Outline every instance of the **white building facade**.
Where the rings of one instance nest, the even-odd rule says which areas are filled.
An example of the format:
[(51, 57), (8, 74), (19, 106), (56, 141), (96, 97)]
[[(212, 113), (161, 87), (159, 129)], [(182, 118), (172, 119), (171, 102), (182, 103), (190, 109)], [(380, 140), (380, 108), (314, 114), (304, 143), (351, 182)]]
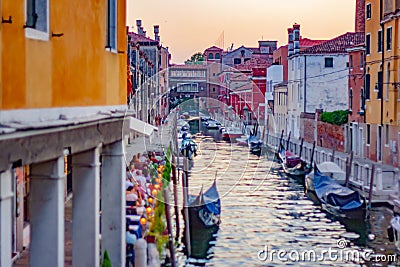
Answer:
[(347, 33), (338, 37), (307, 49), (293, 55), (288, 58), (288, 107), (287, 130), (292, 132), (292, 136), (296, 138), (300, 138), (300, 116), (302, 112), (314, 113), (317, 108), (326, 111), (344, 110), (348, 109), (348, 55), (345, 49), (356, 44), (362, 42), (362, 33)]

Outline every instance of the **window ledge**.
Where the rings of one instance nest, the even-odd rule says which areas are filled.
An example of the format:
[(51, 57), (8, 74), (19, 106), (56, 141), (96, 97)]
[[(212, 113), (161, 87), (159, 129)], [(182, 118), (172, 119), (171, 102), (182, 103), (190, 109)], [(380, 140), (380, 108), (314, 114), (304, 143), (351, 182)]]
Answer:
[(105, 48), (107, 52), (110, 52), (116, 54), (119, 52), (114, 48)]
[(25, 34), (26, 38), (38, 40), (45, 41), (49, 41), (50, 39), (50, 37), (49, 32), (45, 32), (37, 30), (33, 28), (25, 28)]

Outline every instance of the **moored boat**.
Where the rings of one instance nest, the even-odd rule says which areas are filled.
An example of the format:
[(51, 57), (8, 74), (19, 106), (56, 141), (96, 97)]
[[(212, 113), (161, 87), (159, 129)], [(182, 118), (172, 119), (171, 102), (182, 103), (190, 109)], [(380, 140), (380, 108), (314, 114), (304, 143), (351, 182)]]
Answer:
[(200, 191), (199, 195), (195, 196), (189, 195), (188, 199), (189, 208), (190, 231), (193, 228), (197, 229), (202, 228), (208, 228), (215, 227), (219, 226), (220, 222), (221, 205), (218, 190), (217, 192), (216, 180), (214, 180), (213, 184), (206, 192)]
[(399, 250), (400, 252), (400, 216), (396, 215), (395, 217), (391, 219), (390, 225), (388, 229), (388, 233), (389, 241), (394, 242), (395, 245), (398, 251)]
[[(321, 163), (316, 165), (318, 169), (322, 174), (331, 178), (341, 185), (345, 184), (346, 177), (346, 173), (335, 163), (331, 162), (323, 162)], [(314, 186), (314, 173), (312, 170), (306, 177), (306, 189), (309, 191), (315, 191)]]
[(316, 165), (314, 165), (314, 185), (315, 193), (317, 197), (321, 203), (323, 209), (332, 214), (336, 216), (349, 218), (350, 219), (358, 219), (365, 218), (365, 214), (366, 202), (361, 196), (358, 191), (355, 191), (351, 189), (341, 185), (333, 179), (321, 173), (318, 169)]
[(279, 152), (279, 159), (280, 159), (282, 163), (286, 164), (287, 168), (292, 168), (296, 167), (300, 162), (301, 164), (301, 158), (293, 153), (289, 151), (283, 149), (283, 147), (282, 146)]
[(304, 182), (304, 178), (306, 174), (310, 173), (312, 169), (311, 165), (302, 160), (301, 159), (300, 157), (294, 154), (289, 151), (285, 151), (281, 145), (281, 149), (278, 154), (283, 169), (285, 173), (293, 178), (298, 179)]
[(216, 121), (212, 120), (208, 120), (206, 124), (206, 128), (209, 130), (218, 130), (220, 127), (220, 123), (219, 123)]
[(241, 129), (237, 127), (226, 127), (224, 132), (222, 134), (222, 139), (228, 141), (236, 140), (236, 139), (241, 137), (243, 134)]

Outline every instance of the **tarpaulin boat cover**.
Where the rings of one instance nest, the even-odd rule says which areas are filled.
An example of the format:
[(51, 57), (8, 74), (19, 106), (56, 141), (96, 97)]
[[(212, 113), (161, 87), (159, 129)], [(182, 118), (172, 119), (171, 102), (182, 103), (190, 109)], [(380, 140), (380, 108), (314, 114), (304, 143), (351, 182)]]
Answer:
[(318, 197), (323, 203), (332, 205), (339, 208), (344, 211), (356, 209), (362, 206), (362, 200), (359, 193), (350, 189), (339, 184), (334, 180), (327, 176), (324, 176), (318, 169), (314, 169), (314, 183), (315, 191)]
[(213, 184), (204, 194), (204, 199), (205, 205), (208, 211), (213, 214), (218, 215), (221, 213), (221, 207), (219, 195), (216, 185), (216, 181), (215, 180)]
[(202, 190), (198, 196), (189, 195), (188, 197), (188, 201), (190, 206), (200, 206), (204, 205), (208, 212), (213, 214), (218, 215), (221, 213), (221, 205), (218, 190), (217, 192), (216, 181), (214, 181), (213, 185), (204, 193), (203, 194)]

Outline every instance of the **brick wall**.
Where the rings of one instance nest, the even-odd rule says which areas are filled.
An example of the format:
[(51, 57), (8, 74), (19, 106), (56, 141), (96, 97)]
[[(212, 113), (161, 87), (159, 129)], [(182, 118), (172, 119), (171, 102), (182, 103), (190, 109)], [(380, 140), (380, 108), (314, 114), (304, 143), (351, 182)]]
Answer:
[(301, 138), (304, 138), (304, 142), (313, 143), (315, 139), (315, 127), (317, 127), (317, 146), (333, 149), (334, 146), (337, 151), (344, 152), (345, 136), (345, 127), (331, 124), (320, 121), (320, 113), (317, 114), (317, 119), (315, 119), (316, 114), (312, 113), (301, 113), (300, 120), (300, 132)]
[(344, 152), (344, 143), (345, 139), (344, 132), (344, 126), (339, 126), (319, 121), (317, 122), (318, 132), (318, 136), (317, 145), (320, 146), (327, 148), (333, 149), (335, 147), (336, 151), (339, 151)]
[(314, 142), (315, 124), (315, 114), (313, 113), (302, 113), (300, 117), (301, 122), (300, 123), (300, 136), (305, 139), (304, 140), (305, 142), (312, 143)]

